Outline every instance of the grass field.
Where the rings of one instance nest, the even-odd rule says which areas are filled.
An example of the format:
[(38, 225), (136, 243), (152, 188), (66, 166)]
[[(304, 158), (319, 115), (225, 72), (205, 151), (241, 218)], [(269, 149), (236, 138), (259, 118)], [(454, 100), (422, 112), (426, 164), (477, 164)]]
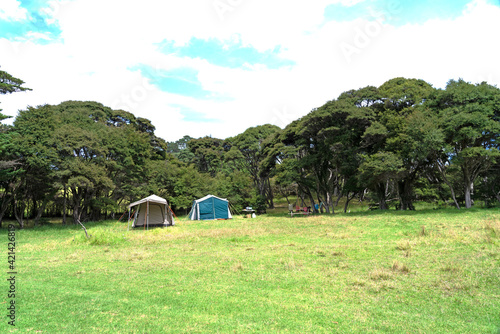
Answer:
[[(332, 216), (288, 217), (284, 214), (270, 214), (251, 219), (237, 218), (227, 221), (193, 222), (180, 218), (174, 228), (127, 231), (127, 224), (113, 222), (89, 223), (87, 227), (92, 237), (87, 241), (81, 228), (52, 225), (16, 231), (16, 327), (9, 326), (7, 316), (2, 316), (0, 332), (63, 333), (379, 333), (500, 333), (500, 209), (473, 209), (469, 210), (424, 210), (413, 212), (359, 212)], [(9, 282), (2, 278), (0, 288), (3, 313), (7, 315)], [(3, 273), (8, 272), (7, 253), (7, 229), (2, 229), (0, 238), (5, 257)]]

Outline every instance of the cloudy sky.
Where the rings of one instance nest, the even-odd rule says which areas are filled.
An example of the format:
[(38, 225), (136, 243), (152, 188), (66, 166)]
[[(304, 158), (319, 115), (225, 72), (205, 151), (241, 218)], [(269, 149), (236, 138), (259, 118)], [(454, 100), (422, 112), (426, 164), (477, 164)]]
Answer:
[(241, 133), (248, 127), (268, 123), (284, 126), (345, 91), (370, 85), (377, 86), (394, 77), (420, 78), (441, 89), (448, 80), (461, 78), (472, 83), (485, 81), (500, 87), (499, 43), (500, 21), (500, 0), (312, 0), (79, 0), (0, 0), (0, 68), (25, 81), (33, 91), (0, 96), (2, 113), (14, 116), (29, 105), (56, 104), (68, 100), (91, 100), (150, 119), (157, 128), (157, 135), (171, 142), (187, 135), (198, 138), (207, 135), (224, 138)]

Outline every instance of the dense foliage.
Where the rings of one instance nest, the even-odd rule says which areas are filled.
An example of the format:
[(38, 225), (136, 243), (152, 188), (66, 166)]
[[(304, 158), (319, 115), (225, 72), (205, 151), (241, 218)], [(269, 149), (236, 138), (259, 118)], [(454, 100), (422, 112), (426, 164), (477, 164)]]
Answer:
[[(155, 135), (155, 128), (150, 121), (122, 110), (113, 110), (96, 102), (67, 101), (57, 105), (44, 105), (21, 110), (12, 126), (2, 125), (0, 135), (0, 224), (3, 217), (16, 218), (22, 228), (26, 217), (34, 218), (37, 224), (43, 216), (71, 216), (73, 221), (98, 220), (124, 212), (128, 203), (153, 193), (167, 198), (175, 211), (187, 212), (193, 199), (210, 193), (227, 198), (238, 209), (251, 204), (261, 212), (274, 205), (274, 196), (298, 196), (303, 202), (332, 214), (341, 197), (345, 199), (345, 211), (352, 199), (368, 201), (380, 209), (414, 210), (414, 201), (421, 200), (469, 208), (478, 200), (490, 205), (500, 202), (500, 90), (486, 83), (476, 84), (451, 80), (444, 89), (435, 89), (423, 80), (395, 78), (378, 87), (369, 87), (347, 91), (282, 129), (269, 124), (250, 128), (235, 137), (225, 139), (184, 137), (176, 142), (168, 143)], [(4, 94), (26, 90), (21, 80), (0, 71), (0, 93)]]

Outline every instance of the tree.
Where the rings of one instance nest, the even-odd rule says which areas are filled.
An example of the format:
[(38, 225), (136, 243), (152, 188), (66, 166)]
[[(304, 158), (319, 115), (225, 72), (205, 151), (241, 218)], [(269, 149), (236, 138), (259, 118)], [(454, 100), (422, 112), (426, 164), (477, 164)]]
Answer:
[(209, 173), (213, 177), (221, 170), (224, 159), (224, 154), (225, 150), (223, 144), (223, 140), (206, 136), (198, 139), (192, 139), (187, 142), (187, 146), (193, 155), (192, 161), (196, 166), (199, 172), (204, 173)]
[[(33, 89), (22, 87), (25, 82), (18, 78), (14, 77), (8, 73), (0, 70), (0, 94), (5, 95), (3, 94), (8, 94), (16, 92), (29, 91)], [(0, 113), (0, 122), (1, 121), (7, 118), (10, 118), (10, 116), (7, 116)], [(3, 110), (0, 108), (0, 112)]]
[(273, 198), (273, 194), (270, 180), (269, 169), (263, 168), (262, 163), (267, 156), (267, 151), (272, 144), (273, 136), (281, 131), (279, 127), (268, 124), (250, 128), (241, 134), (232, 138), (227, 139), (228, 145), (231, 147), (228, 153), (232, 160), (238, 159), (242, 162), (245, 169), (250, 175), (254, 183), (255, 188), (260, 196), (264, 197), (267, 201), (269, 208), (274, 208)]
[(50, 106), (46, 105), (35, 108), (30, 106), (27, 110), (21, 110), (18, 115), (14, 123), (15, 129), (11, 144), (16, 153), (19, 162), (22, 166), (22, 172), (18, 173), (19, 182), (14, 200), (14, 213), (21, 227), (23, 224), (23, 217), (27, 204), (31, 203), (32, 208), (31, 213), (35, 218), (35, 224), (38, 224), (44, 210), (49, 200), (54, 196), (58, 189), (54, 182), (56, 173), (53, 167), (56, 163), (57, 157), (53, 135), (55, 131), (57, 122), (54, 116), (53, 110)]
[(389, 182), (395, 178), (395, 176), (403, 171), (403, 164), (400, 158), (395, 154), (391, 152), (379, 152), (374, 154), (365, 156), (363, 161), (360, 167), (361, 179), (370, 189), (374, 190), (379, 201), (379, 207), (381, 210), (385, 210), (389, 208), (387, 203), (388, 195)]
[(449, 152), (448, 158), (450, 163), (460, 167), (464, 189), (465, 207), (469, 209), (472, 205), (473, 186), (476, 179), (491, 168), (500, 156), (498, 144), (500, 136), (500, 124), (498, 116), (500, 112), (500, 89), (483, 82), (475, 85), (461, 80), (450, 80), (444, 90), (437, 91), (430, 100), (429, 105), (438, 114), (440, 126), (445, 136), (446, 151)]
[[(414, 210), (413, 202), (414, 198), (413, 187), (420, 174), (428, 163), (428, 158), (434, 145), (432, 136), (426, 136), (427, 132), (418, 130), (425, 122), (425, 114), (413, 115), (418, 108), (425, 102), (434, 91), (431, 85), (422, 80), (416, 79), (395, 78), (384, 83), (379, 89), (384, 101), (384, 109), (380, 114), (379, 121), (387, 130), (386, 142), (384, 150), (395, 153), (401, 160), (403, 168), (396, 179), (401, 210)], [(416, 123), (421, 124), (415, 127)]]
[(0, 155), (1, 159), (0, 164), (0, 226), (1, 228), (2, 220), (13, 200), (19, 184), (19, 176), (23, 171), (22, 166), (12, 146), (12, 140), (13, 132), (11, 127), (7, 127), (2, 131), (0, 131)]
[(8, 73), (0, 70), (0, 94), (5, 94), (24, 91), (31, 90), (30, 88), (22, 87), (25, 82), (22, 80), (18, 78), (14, 77)]
[[(7, 209), (14, 197), (17, 187), (17, 178), (21, 170), (19, 161), (17, 161), (15, 154), (11, 150), (11, 135), (12, 127), (0, 124), (0, 228), (3, 217)], [(1, 95), (30, 90), (30, 88), (22, 87), (24, 83), (21, 79), (14, 77), (8, 73), (0, 70), (0, 93)], [(1, 113), (2, 109), (0, 109), (0, 121), (11, 117)]]
[(189, 163), (195, 158), (194, 154), (190, 151), (188, 146), (188, 142), (195, 139), (187, 135), (184, 136), (184, 137), (175, 142), (168, 142), (167, 145), (167, 152), (171, 154), (175, 157), (184, 162)]
[(113, 110), (96, 102), (67, 101), (55, 106), (47, 105), (20, 111), (14, 124), (16, 137), (13, 143), (23, 167), (22, 182), (18, 191), (24, 191), (24, 199), (30, 201), (37, 220), (49, 200), (58, 200), (62, 194), (63, 200), (63, 220), (65, 219), (67, 203), (72, 207), (73, 222), (77, 223), (87, 219), (98, 220), (109, 212), (112, 216), (119, 209), (123, 201), (129, 201), (147, 193), (150, 183), (147, 166), (149, 161), (164, 161), (166, 154), (166, 143), (154, 135), (154, 128), (148, 120), (136, 117), (129, 113), (121, 110)]
[(368, 186), (361, 179), (360, 167), (366, 154), (377, 152), (383, 144), (383, 140), (386, 134), (383, 125), (380, 133), (374, 132), (370, 134), (368, 130), (376, 121), (378, 116), (383, 109), (383, 98), (377, 87), (368, 86), (357, 90), (352, 90), (344, 93), (339, 96), (338, 100), (354, 106), (356, 108), (347, 107), (348, 113), (344, 124), (342, 133), (338, 139), (338, 145), (342, 148), (339, 160), (340, 164), (340, 173), (342, 180), (341, 195), (346, 197), (344, 211), (346, 213), (350, 200), (357, 196), (362, 199)]

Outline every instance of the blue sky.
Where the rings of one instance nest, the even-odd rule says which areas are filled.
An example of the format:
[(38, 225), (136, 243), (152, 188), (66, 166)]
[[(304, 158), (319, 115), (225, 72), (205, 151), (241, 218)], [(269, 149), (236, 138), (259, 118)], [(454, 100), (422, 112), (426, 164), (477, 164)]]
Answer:
[(217, 66), (232, 68), (240, 68), (245, 67), (250, 68), (254, 65), (261, 64), (269, 68), (278, 68), (286, 66), (293, 66), (294, 61), (279, 57), (281, 46), (277, 45), (274, 49), (261, 52), (250, 46), (242, 45), (241, 41), (224, 41), (213, 38), (209, 39), (204, 39), (192, 38), (186, 45), (180, 46), (175, 46), (175, 41), (172, 40), (160, 42), (159, 47), (160, 51), (167, 54), (174, 54), (180, 57), (198, 58), (203, 59)]
[(153, 85), (164, 91), (176, 94), (193, 97), (199, 99), (206, 99), (210, 98), (211, 92), (204, 89), (198, 78), (198, 72), (195, 68), (183, 67), (175, 68), (170, 70), (156, 69), (148, 65), (141, 64), (130, 69), (134, 70), (135, 69), (140, 71), (142, 76), (148, 78)]
[(402, 1), (372, 0), (370, 1), (363, 1), (351, 6), (346, 6), (340, 3), (328, 5), (325, 9), (325, 21), (345, 21), (354, 20), (357, 18), (364, 18), (370, 20), (377, 20), (381, 19), (386, 22), (395, 26), (400, 26), (408, 24), (423, 24), (431, 19), (455, 19), (461, 15), (471, 1), (469, 0), (436, 0)]
[[(6, 38), (10, 40), (14, 40), (17, 38), (23, 38), (31, 32), (41, 33), (47, 36), (52, 41), (56, 40), (59, 38), (61, 31), (57, 23), (58, 22), (50, 22), (50, 13), (51, 9), (47, 2), (48, 1), (34, 0), (22, 0), (17, 2), (18, 6), (17, 10), (7, 12), (6, 14), (12, 13), (14, 17), (0, 19), (0, 37)], [(48, 42), (46, 40), (41, 40), (40, 43)], [(3, 8), (6, 12), (7, 8)]]
[(399, 76), (424, 79), (436, 87), (443, 87), (449, 79), (463, 78), (471, 82), (500, 83), (500, 70), (496, 64), (500, 47), (491, 39), (500, 28), (500, 2), (496, 0), (414, 1), (392, 0), (318, 0), (313, 2), (278, 0), (272, 2), (261, 0), (186, 0), (181, 2), (148, 0), (135, 1), (103, 0), (2, 0), (0, 11), (0, 67), (23, 80), (34, 90), (0, 97), (0, 108), (12, 116), (29, 105), (55, 104), (68, 100), (95, 100), (114, 108), (125, 109), (139, 116), (151, 119), (159, 135), (168, 140), (175, 140), (187, 134), (194, 137), (208, 135), (223, 138), (241, 133), (248, 127), (268, 123), (283, 127), (346, 90), (372, 85), (377, 86), (390, 79)]

